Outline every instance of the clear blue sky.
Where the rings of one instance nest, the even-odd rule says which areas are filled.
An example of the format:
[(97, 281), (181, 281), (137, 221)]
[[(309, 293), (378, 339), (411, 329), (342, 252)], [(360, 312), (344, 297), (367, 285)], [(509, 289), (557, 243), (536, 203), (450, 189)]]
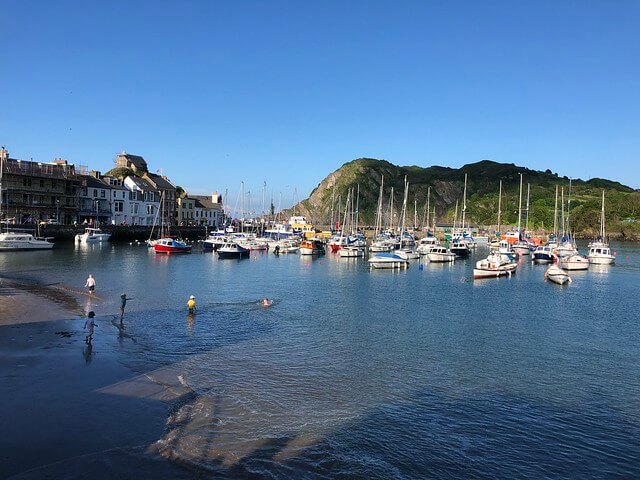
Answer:
[(363, 156), (386, 159), (396, 164), (459, 166), (486, 158), (583, 178), (608, 177), (640, 188), (640, 4), (637, 0), (595, 1), (322, 1), (204, 1), (200, 2), (124, 1), (93, 2), (0, 0), (2, 24), (0, 32), (0, 142), (17, 158), (48, 161), (57, 156), (104, 171), (111, 168), (115, 153), (123, 150), (145, 156), (153, 170), (161, 168), (169, 177), (195, 194), (230, 188), (229, 203), (235, 202), (241, 180), (256, 196), (265, 180), (276, 198), (281, 191), (284, 203), (291, 203), (294, 186), (302, 200), (325, 176), (345, 162)]

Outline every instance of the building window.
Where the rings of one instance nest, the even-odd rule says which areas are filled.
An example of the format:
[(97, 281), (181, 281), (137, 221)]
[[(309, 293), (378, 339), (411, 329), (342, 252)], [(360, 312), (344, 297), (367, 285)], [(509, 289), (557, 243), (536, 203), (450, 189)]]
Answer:
[(124, 191), (122, 191), (122, 198), (124, 199), (126, 195), (126, 192)]
[(44, 180), (41, 179), (40, 182), (40, 188), (44, 188)]
[(51, 180), (53, 181), (51, 181), (51, 186), (52, 188), (56, 188), (57, 186), (56, 181)]
[(147, 214), (150, 215), (154, 215), (154, 206), (152, 205), (148, 205), (146, 206), (147, 210)]
[(31, 179), (29, 178), (23, 178), (23, 186), (30, 187), (31, 185)]
[(101, 190), (101, 197), (104, 198), (105, 198), (106, 192), (105, 194), (105, 190)]
[(98, 193), (97, 189), (94, 189), (93, 192), (93, 196), (95, 199), (98, 195)]
[(117, 213), (122, 213), (123, 211), (123, 202), (119, 201), (115, 201), (114, 204), (114, 211)]

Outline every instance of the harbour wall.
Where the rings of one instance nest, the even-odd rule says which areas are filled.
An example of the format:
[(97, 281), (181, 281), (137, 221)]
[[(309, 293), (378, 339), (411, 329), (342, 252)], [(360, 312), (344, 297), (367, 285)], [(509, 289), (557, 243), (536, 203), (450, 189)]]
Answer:
[[(9, 229), (19, 229), (22, 231), (28, 231), (36, 235), (43, 237), (50, 237), (57, 241), (74, 241), (75, 235), (84, 232), (86, 226), (62, 225), (51, 225), (39, 227), (39, 232), (34, 225), (12, 225)], [(111, 234), (111, 241), (145, 241), (150, 237), (152, 228), (151, 226), (142, 226), (100, 225), (101, 230)], [(191, 240), (204, 239), (207, 235), (207, 229), (204, 227), (194, 227), (172, 226), (169, 235)], [(156, 226), (154, 233), (159, 232)]]

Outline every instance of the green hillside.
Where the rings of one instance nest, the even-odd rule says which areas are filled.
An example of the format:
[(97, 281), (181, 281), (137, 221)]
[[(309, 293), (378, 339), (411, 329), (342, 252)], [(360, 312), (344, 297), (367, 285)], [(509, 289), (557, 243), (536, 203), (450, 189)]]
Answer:
[[(296, 206), (296, 210), (308, 216), (317, 225), (329, 225), (332, 209), (336, 213), (339, 202), (343, 211), (348, 189), (360, 187), (360, 223), (372, 225), (374, 221), (380, 185), (384, 175), (383, 211), (388, 211), (391, 188), (394, 188), (394, 217), (397, 221), (402, 202), (405, 175), (409, 183), (409, 217), (412, 224), (414, 217), (414, 206), (416, 201), (418, 223), (422, 224), (428, 188), (431, 187), (431, 211), (435, 206), (437, 222), (453, 222), (456, 201), (462, 202), (465, 174), (468, 174), (467, 199), (467, 218), (472, 224), (487, 225), (497, 224), (499, 180), (503, 182), (502, 211), (502, 224), (517, 224), (520, 172), (524, 179), (523, 210), (525, 205), (527, 184), (530, 184), (530, 200), (529, 225), (531, 229), (552, 229), (556, 186), (565, 190), (565, 203), (568, 196), (569, 179), (549, 170), (543, 172), (488, 160), (466, 165), (459, 169), (435, 166), (425, 168), (416, 166), (396, 166), (384, 160), (361, 158), (347, 163), (324, 179), (313, 191), (309, 197)], [(640, 193), (618, 182), (604, 179), (593, 179), (586, 181), (575, 178), (572, 182), (571, 215), (571, 228), (579, 235), (590, 236), (599, 230), (600, 200), (604, 188), (608, 232), (615, 237), (640, 238)], [(387, 223), (390, 218), (385, 214)]]

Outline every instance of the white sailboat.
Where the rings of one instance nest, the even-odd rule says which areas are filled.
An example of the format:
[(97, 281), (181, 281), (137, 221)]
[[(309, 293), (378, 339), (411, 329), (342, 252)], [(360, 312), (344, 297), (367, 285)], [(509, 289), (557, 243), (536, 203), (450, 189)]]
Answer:
[(604, 197), (605, 193), (603, 189), (602, 194), (602, 202), (600, 224), (600, 232), (599, 236), (595, 241), (591, 243), (588, 256), (589, 262), (593, 264), (606, 265), (612, 265), (615, 261), (615, 257), (612, 253), (610, 247), (606, 241), (605, 222), (605, 218)]

